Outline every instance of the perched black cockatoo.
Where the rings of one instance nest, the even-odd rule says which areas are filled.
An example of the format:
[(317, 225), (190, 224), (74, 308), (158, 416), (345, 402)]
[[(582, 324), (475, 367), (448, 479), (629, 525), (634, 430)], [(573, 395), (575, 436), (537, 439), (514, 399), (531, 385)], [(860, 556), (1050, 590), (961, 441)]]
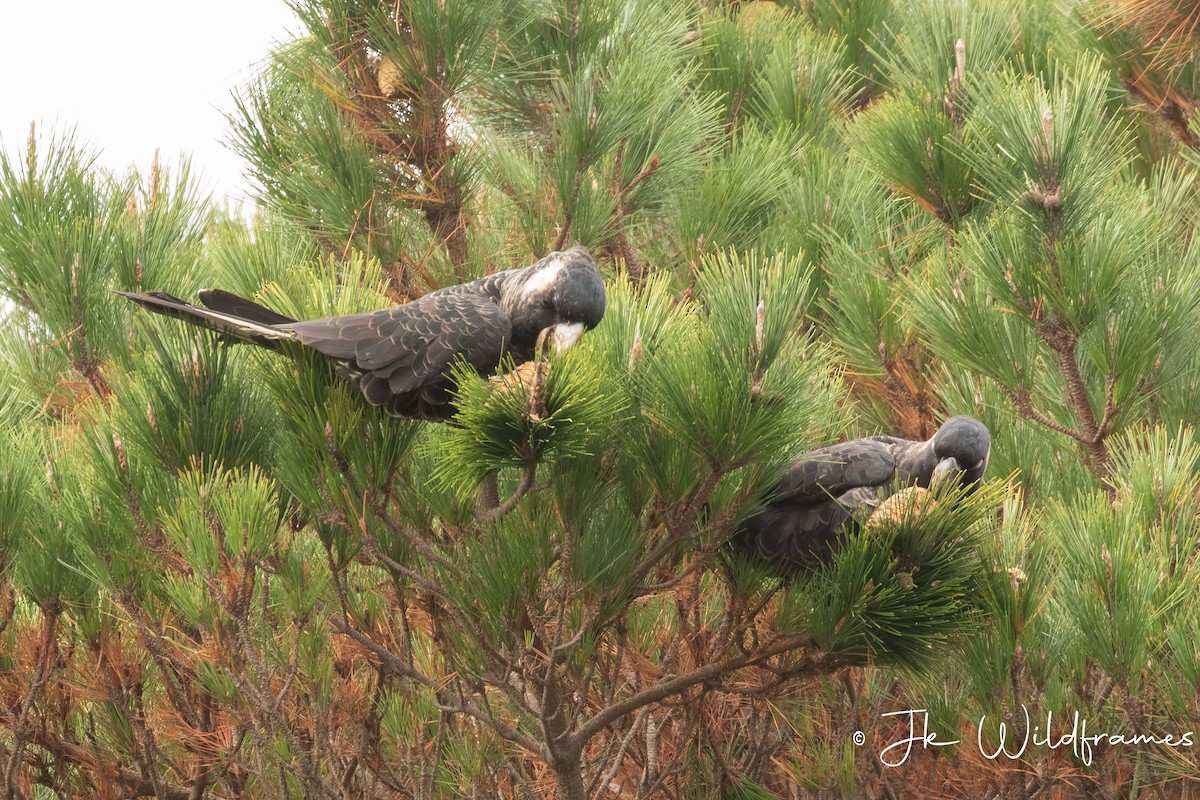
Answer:
[(956, 479), (970, 492), (982, 480), (990, 450), (990, 435), (986, 426), (969, 416), (951, 416), (928, 441), (915, 441), (888, 436), (874, 436), (809, 451), (787, 466), (766, 499), (766, 506), (745, 521), (733, 538), (734, 543), (784, 571), (813, 567), (828, 561), (844, 528), (850, 524), (866, 524), (869, 517), (889, 496), (906, 487), (915, 486), (928, 489), (931, 484)]
[(123, 293), (125, 297), (154, 312), (182, 319), (240, 340), (276, 350), (280, 341), (292, 340), (328, 356), (339, 374), (357, 384), (368, 402), (396, 416), (443, 420), (454, 415), (452, 365), (460, 356), (483, 377), (494, 374), (505, 353), (518, 362), (532, 360), (540, 332), (551, 328), (548, 336), (560, 353), (573, 345), (585, 331), (600, 323), (605, 309), (605, 287), (596, 263), (585, 248), (577, 246), (561, 252), (554, 252), (530, 266), (497, 273), (472, 282), (433, 291), (407, 304), (371, 312), (305, 321), (294, 320), (231, 293), (214, 289), (199, 292), (204, 309), (162, 292)]

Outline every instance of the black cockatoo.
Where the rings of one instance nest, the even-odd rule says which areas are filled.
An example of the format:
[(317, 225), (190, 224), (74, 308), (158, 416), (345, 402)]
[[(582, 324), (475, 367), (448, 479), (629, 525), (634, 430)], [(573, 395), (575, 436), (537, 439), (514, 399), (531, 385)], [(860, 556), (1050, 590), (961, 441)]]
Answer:
[(603, 279), (590, 253), (580, 245), (561, 252), (554, 252), (530, 266), (497, 273), (469, 283), (442, 288), (403, 305), (371, 312), (305, 321), (294, 320), (231, 293), (214, 289), (199, 292), (204, 309), (163, 292), (123, 293), (125, 297), (154, 312), (182, 319), (240, 340), (276, 350), (280, 341), (291, 340), (326, 355), (341, 376), (358, 385), (367, 401), (396, 416), (441, 420), (454, 416), (452, 366), (460, 356), (483, 377), (493, 375), (505, 353), (519, 362), (531, 360), (543, 329), (560, 353), (573, 345), (583, 333), (600, 323), (606, 306)]
[(881, 435), (850, 441), (807, 452), (788, 465), (766, 498), (766, 506), (745, 521), (733, 537), (734, 544), (785, 572), (812, 567), (828, 561), (845, 526), (864, 523), (887, 498), (909, 485), (927, 489), (934, 483), (957, 479), (969, 492), (982, 480), (990, 452), (990, 435), (986, 426), (969, 416), (950, 417), (928, 441), (916, 441)]

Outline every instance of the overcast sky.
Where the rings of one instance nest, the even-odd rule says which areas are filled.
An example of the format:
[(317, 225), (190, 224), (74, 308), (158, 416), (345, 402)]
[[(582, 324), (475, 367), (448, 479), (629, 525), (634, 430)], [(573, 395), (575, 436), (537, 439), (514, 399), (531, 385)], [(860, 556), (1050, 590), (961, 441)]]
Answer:
[(300, 27), (284, 0), (209, 0), (202, 2), (175, 0), (58, 0), (52, 3), (26, 3), (9, 0), (0, 4), (5, 33), (0, 56), (0, 144), (8, 153), (25, 146), (31, 120), (62, 130), (74, 125), (79, 139), (100, 152), (103, 165), (123, 172), (129, 164), (149, 165), (156, 147), (171, 164), (183, 153), (189, 154), (207, 189), (236, 200), (246, 197), (248, 185), (242, 174), (246, 165), (224, 145), (227, 127), (223, 114), (232, 108), (231, 91), (246, 82), (272, 45)]

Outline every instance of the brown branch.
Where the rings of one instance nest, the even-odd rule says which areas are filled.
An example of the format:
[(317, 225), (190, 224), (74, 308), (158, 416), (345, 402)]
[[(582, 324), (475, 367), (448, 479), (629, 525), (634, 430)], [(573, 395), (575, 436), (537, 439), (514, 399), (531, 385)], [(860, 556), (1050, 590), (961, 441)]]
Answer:
[(410, 527), (392, 518), (380, 504), (375, 505), (375, 511), (389, 528), (389, 529), (405, 538), (423, 557), (448, 571), (453, 572), (457, 571), (456, 565), (438, 552), (415, 531)]
[(1089, 468), (1097, 477), (1104, 478), (1108, 471), (1109, 453), (1094, 415), (1087, 389), (1076, 359), (1076, 337), (1060, 325), (1042, 324), (1038, 329), (1047, 343), (1055, 353), (1066, 384), (1067, 396), (1070, 406), (1081, 426), (1082, 442), (1087, 448), (1087, 460)]
[[(12, 621), (16, 609), (17, 599), (17, 593), (10, 582), (4, 581), (0, 586), (0, 597), (4, 598), (0, 606), (0, 635), (4, 632)], [(0, 571), (7, 571), (2, 569), (8, 566), (6, 561), (0, 561)]]
[(280, 708), (295, 679), (298, 672), (298, 658), (302, 635), (302, 629), (300, 625), (295, 625), (295, 638), (291, 647), (288, 662), (286, 675), (282, 686), (279, 691), (274, 694), (274, 708)]
[[(578, 633), (567, 642), (563, 643), (563, 634), (570, 601), (571, 580), (568, 574), (564, 574), (556, 602), (558, 608), (553, 641), (544, 650), (547, 656), (545, 672), (541, 679), (542, 685), (541, 711), (547, 746), (560, 781), (568, 794), (582, 800), (586, 792), (583, 782), (580, 752), (572, 747), (569, 737), (573, 717), (564, 704), (555, 667), (567, 658), (569, 651), (588, 629), (588, 624), (582, 625)], [(574, 537), (570, 526), (564, 525), (563, 545), (559, 560), (564, 566), (564, 572), (569, 573), (574, 556)], [(540, 637), (535, 637), (535, 643), (542, 644)]]
[(657, 702), (698, 684), (722, 677), (737, 670), (756, 665), (774, 656), (801, 649), (811, 649), (806, 671), (813, 674), (819, 667), (832, 666), (834, 659), (816, 649), (814, 640), (809, 634), (780, 637), (749, 656), (738, 656), (707, 664), (684, 675), (670, 678), (603, 709), (579, 728), (576, 735), (581, 746), (597, 733), (621, 717), (644, 706)]
[[(1118, 410), (1111, 398), (1115, 381), (1110, 377), (1103, 421), (1098, 423), (1077, 359), (1078, 337), (1067, 322), (1054, 312), (1042, 316), (1041, 300), (1031, 306), (1017, 290), (1011, 275), (1006, 275), (1010, 287), (1035, 324), (1040, 338), (1054, 353), (1065, 383), (1067, 403), (1078, 423), (1078, 431), (1053, 422), (1034, 410), (1027, 389), (1017, 393), (1002, 387), (1002, 391), (1016, 407), (1020, 415), (1073, 438), (1085, 447), (1084, 463), (1097, 477), (1104, 479), (1108, 473), (1110, 456), (1104, 440)], [(1043, 162), (1041, 179), (1026, 195), (1026, 199), (1041, 207), (1048, 229), (1043, 238), (1047, 263), (1056, 282), (1061, 283), (1061, 272), (1056, 249), (1056, 235), (1061, 215), (1061, 187), (1054, 173), (1054, 143), (1053, 116), (1049, 107), (1043, 110), (1041, 139), (1033, 144)]]
[(658, 155), (654, 155), (632, 180), (619, 191), (622, 198), (626, 196), (639, 184), (644, 180), (652, 175), (657, 169), (660, 163), (660, 159)]
[(965, 46), (964, 42), (960, 37), (955, 44), (955, 68), (950, 77), (945, 102), (945, 110), (955, 132), (960, 131), (965, 122), (965, 111), (959, 103), (959, 92), (965, 77)]
[[(536, 476), (537, 464), (528, 464), (522, 468), (520, 480), (512, 495), (507, 498), (502, 502), (498, 502), (491, 493), (485, 490), (481, 491), (479, 503), (476, 512), (476, 519), (482, 523), (489, 522), (511, 511), (532, 487)], [(495, 473), (490, 473), (490, 479), (495, 480)]]
[(139, 633), (142, 646), (149, 652), (163, 676), (163, 688), (172, 704), (189, 725), (194, 727), (198, 726), (199, 720), (192, 714), (190, 706), (185, 700), (183, 685), (188, 681), (194, 680), (194, 671), (184, 664), (171, 653), (169, 640), (151, 628), (141, 608), (133, 597), (132, 589), (126, 587), (111, 595), (114, 602), (127, 614)]
[(725, 138), (731, 138), (736, 130), (738, 122), (747, 98), (748, 91), (744, 87), (736, 96), (731, 106), (731, 112), (730, 117), (725, 127)]
[[(203, 800), (211, 776), (214, 770), (214, 765), (207, 762), (200, 754), (193, 752), (191, 773), (190, 778), (192, 789), (189, 796), (189, 800)], [(200, 729), (202, 733), (209, 734), (213, 731), (212, 720), (212, 709), (210, 703), (205, 703), (201, 710), (201, 719), (202, 725)], [(161, 792), (162, 786), (159, 780), (159, 787)]]
[(241, 693), (251, 701), (247, 704), (252, 718), (260, 733), (282, 737), (286, 743), (295, 764), (278, 764), (281, 772), (285, 767), (297, 777), (309, 797), (324, 796), (332, 800), (338, 796), (325, 782), (311, 752), (298, 737), (285, 716), (274, 703), (269, 684), (271, 674), (251, 638), (248, 626), (243, 618), (233, 625), (235, 639), (239, 646), (243, 660), (269, 682), (265, 688), (258, 685), (251, 677), (243, 664), (238, 674), (231, 676)]
[[(337, 510), (333, 517), (347, 530), (356, 530), (360, 535), (360, 541), (367, 554), (380, 566), (393, 573), (403, 575), (413, 581), (415, 585), (420, 586), (430, 591), (437, 591), (440, 587), (420, 572), (396, 561), (381, 551), (368, 531), (365, 516), (356, 514), (353, 526), (342, 510)], [(373, 505), (372, 509), (376, 514), (391, 530), (404, 538), (423, 556), (432, 562), (447, 569), (452, 569), (451, 563), (439, 554), (412, 529), (389, 516), (382, 502), (377, 500)], [(322, 486), (317, 490), (328, 499), (327, 493)], [(337, 508), (329, 498), (331, 507)], [(364, 505), (367, 498), (364, 494)]]
[(85, 303), (79, 291), (78, 275), (81, 265), (81, 254), (76, 252), (70, 270), (70, 279), (74, 328), (58, 340), (67, 339), (69, 357), (72, 365), (88, 382), (97, 396), (105, 400), (111, 393), (111, 389), (103, 377), (100, 369), (101, 361), (88, 343), (85, 315)]
[[(114, 691), (112, 698), (115, 704), (125, 715), (134, 729), (142, 749), (141, 765), (143, 773), (151, 782), (154, 789), (154, 796), (159, 799), (162, 795), (161, 788), (162, 781), (157, 768), (162, 760), (154, 733), (145, 722), (147, 717), (142, 696), (143, 687), (136, 682), (129, 694), (135, 703), (131, 708), (126, 700)], [(177, 773), (181, 772), (168, 763), (167, 767)]]
[(625, 199), (633, 189), (657, 170), (661, 159), (655, 154), (628, 184), (621, 186), (621, 170), (627, 137), (618, 144), (615, 157), (611, 185), (611, 190), (614, 201), (615, 242), (614, 247), (616, 254), (624, 260), (626, 269), (634, 284), (640, 286), (645, 278), (644, 270), (634, 254), (633, 249), (625, 230), (625, 218), (626, 214)]
[(482, 521), (498, 507), (500, 503), (499, 497), (498, 474), (496, 470), (489, 470), (485, 475), (481, 483), (476, 501), (476, 521)]
[[(369, 492), (372, 498), (371, 509), (393, 532), (401, 536), (426, 559), (450, 571), (454, 571), (455, 567), (451, 562), (435, 550), (411, 528), (392, 518), (386, 508), (386, 500), (397, 500), (393, 488), (388, 489)], [(369, 491), (364, 487), (360, 486), (353, 473), (346, 457), (336, 445), (331, 424), (327, 419), (325, 430), (326, 439), (329, 452), (338, 468), (339, 473), (356, 495), (362, 495), (365, 504)], [(347, 530), (352, 530), (354, 527), (323, 484), (316, 486), (319, 493), (336, 515), (339, 524)], [(369, 541), (364, 519), (358, 519), (364, 543)]]
[(1106, 386), (1105, 405), (1102, 418), (1097, 427), (1097, 441), (1101, 440), (1110, 434), (1116, 417), (1122, 410), (1121, 406), (1114, 401), (1116, 377), (1110, 374), (1106, 379)]
[[(656, 722), (653, 716), (648, 713), (646, 722), (643, 728), (644, 736), (644, 757), (642, 777), (639, 786), (638, 797), (647, 797), (651, 786), (657, 783), (655, 777), (658, 770), (658, 760), (661, 730), (669, 711), (662, 720)], [(643, 710), (649, 710), (647, 705)]]
[(586, 168), (586, 164), (581, 157), (577, 160), (575, 178), (570, 207), (564, 209), (564, 220), (552, 249), (556, 251), (561, 250), (567, 241), (572, 224), (573, 212), (578, 203), (580, 188), (580, 183)]
[(15, 719), (10, 726), (12, 733), (12, 748), (3, 773), (3, 785), (6, 800), (13, 800), (17, 795), (17, 772), (27, 745), (36, 728), (28, 722), (34, 702), (49, 679), (57, 631), (58, 610), (44, 608), (44, 635), (38, 655), (36, 668)]
[(422, 213), (435, 238), (444, 245), (453, 265), (459, 270), (468, 260), (467, 220), (463, 213), (463, 187), (447, 176), (446, 167), (458, 153), (458, 146), (449, 133), (446, 105), (451, 101), (441, 84), (445, 73), (445, 52), (439, 48), (436, 66), (417, 87), (399, 86), (385, 94), (366, 54), (365, 38), (361, 29), (347, 25), (349, 35), (331, 29), (334, 52), (347, 51), (337, 64), (350, 90), (350, 102), (343, 104), (344, 115), (372, 148), (377, 159), (398, 172), (407, 173), (410, 181), (424, 187), (424, 194), (409, 199), (409, 205)]
[[(335, 631), (352, 639), (380, 659), (382, 667), (399, 676), (416, 682), (440, 695), (442, 685), (431, 677), (410, 667), (393, 653), (350, 625), (348, 619), (331, 616), (330, 623)], [(544, 758), (548, 755), (541, 745), (530, 737), (496, 718), (460, 693), (461, 704), (456, 707), (439, 703), (438, 707), (450, 713), (464, 713), (492, 728), (501, 737), (523, 748)]]
[[(1040, 304), (1030, 305), (1020, 294), (1010, 276), (1007, 276), (1010, 288), (1034, 321), (1040, 338), (1054, 353), (1065, 383), (1067, 403), (1079, 424), (1079, 430), (1075, 430), (1054, 421), (1034, 409), (1028, 390), (1014, 391), (1004, 386), (1000, 390), (1014, 406), (1019, 415), (1072, 438), (1086, 449), (1085, 465), (1101, 480), (1107, 475), (1110, 457), (1105, 440), (1120, 409), (1113, 401), (1115, 378), (1108, 376), (1104, 416), (1101, 421), (1097, 422), (1088, 392), (1076, 358), (1077, 337), (1064, 321), (1055, 315), (1040, 318)], [(1053, 239), (1047, 236), (1045, 244), (1049, 266), (1057, 280), (1060, 274)], [(1048, 110), (1044, 118), (1044, 137), (1048, 149), (1050, 140), (1050, 120)], [(1058, 213), (1055, 205), (1046, 211)]]
[[(608, 650), (612, 657), (612, 670), (607, 675), (607, 689), (604, 695), (605, 704), (611, 704), (622, 684), (620, 672), (620, 668), (624, 662), (628, 636), (627, 626), (619, 623), (615, 632), (617, 639), (615, 650)], [(581, 698), (579, 706), (581, 710), (586, 703), (586, 698)]]
[[(495, 470), (488, 472), (477, 502), (476, 517), (480, 523), (486, 523), (510, 512), (534, 485), (538, 464), (534, 462), (523, 465), (519, 482), (513, 494), (501, 503), (498, 496), (497, 474)], [(548, 326), (540, 332), (535, 345), (535, 359), (526, 413), (530, 420), (537, 422), (546, 416), (546, 384), (548, 364), (547, 359), (554, 326)]]
[[(695, 521), (700, 509), (714, 490), (724, 472), (715, 472), (699, 490), (683, 516), (687, 521), (686, 525), (672, 527), (668, 525), (668, 536), (637, 565), (631, 573), (630, 585), (637, 586), (666, 553), (676, 546), (686, 541), (704, 538), (729, 525), (739, 509), (738, 507), (731, 507), (699, 531), (687, 535), (687, 531)], [(655, 584), (643, 585), (634, 590), (635, 597), (675, 586), (685, 575), (678, 575), (669, 580)], [(703, 498), (699, 503), (694, 501)]]
[[(607, 761), (611, 757), (611, 763), (606, 773), (597, 773), (588, 787), (587, 792), (599, 800), (614, 779), (627, 753), (637, 731), (644, 721), (649, 711), (648, 705), (639, 710), (629, 729), (620, 741), (620, 745), (615, 755), (605, 752), (604, 757)], [(605, 749), (611, 752), (611, 745), (617, 741), (616, 731), (610, 731), (610, 745)]]
[(1143, 100), (1148, 110), (1164, 122), (1172, 135), (1187, 147), (1200, 148), (1200, 139), (1189, 127), (1189, 119), (1196, 106), (1194, 101), (1166, 82), (1159, 85), (1150, 77), (1149, 72), (1135, 65), (1131, 67), (1130, 75), (1121, 81), (1131, 94)]
[(1028, 390), (1024, 389), (1019, 392), (1015, 392), (1004, 385), (999, 385), (1000, 391), (1012, 404), (1020, 417), (1034, 421), (1050, 429), (1068, 436), (1082, 444), (1089, 444), (1088, 440), (1082, 433), (1061, 424), (1043, 415), (1034, 408)]
[[(639, 790), (639, 798), (652, 798), (660, 796), (659, 793), (664, 791), (664, 785), (669, 777), (675, 775), (687, 753), (687, 748), (674, 747), (665, 766), (660, 762), (656, 762), (658, 776), (653, 783)], [(686, 721), (681, 734), (675, 732), (672, 737), (678, 740), (688, 740), (694, 735), (698, 727), (700, 714), (697, 707), (693, 706), (687, 709)], [(670, 718), (670, 712), (664, 716), (660, 729)], [(714, 749), (712, 752), (720, 759), (719, 755)]]
[[(631, 595), (636, 598), (660, 593), (674, 588), (694, 574), (707, 568), (712, 551), (703, 553), (693, 552), (689, 555), (695, 556), (683, 570), (666, 580), (653, 584), (644, 584), (636, 588)], [(715, 526), (707, 526), (704, 530), (689, 538), (702, 538), (704, 532)]]
[(30, 743), (48, 752), (58, 760), (78, 767), (82, 772), (95, 774), (98, 780), (113, 780), (128, 789), (131, 797), (157, 796), (163, 800), (192, 800), (193, 787), (172, 784), (159, 780), (156, 794), (154, 782), (132, 769), (113, 764), (109, 758), (92, 752), (83, 747), (53, 735), (47, 729), (39, 728), (30, 735)]

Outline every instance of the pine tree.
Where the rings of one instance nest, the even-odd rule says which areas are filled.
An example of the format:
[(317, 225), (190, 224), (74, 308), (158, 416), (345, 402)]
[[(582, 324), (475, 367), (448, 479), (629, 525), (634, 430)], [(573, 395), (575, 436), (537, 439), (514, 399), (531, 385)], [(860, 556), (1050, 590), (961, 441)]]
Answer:
[[(1152, 85), (1188, 94), (1189, 67), (1156, 73), (1154, 60), (1104, 34), (1113, 17), (1065, 1), (698, 3), (677, 0), (558, 2), (307, 0), (295, 6), (304, 30), (237, 99), (231, 142), (250, 162), (263, 213), (249, 224), (195, 195), (186, 167), (110, 176), (69, 135), (41, 136), (0, 155), (0, 374), (0, 785), (6, 796), (305, 797), (791, 797), (824, 793), (1028, 797), (1089, 783), (1100, 792), (1145, 798), (1200, 776), (1186, 748), (1098, 747), (1094, 759), (1037, 746), (1015, 759), (987, 760), (969, 745), (888, 771), (877, 757), (899, 729), (893, 710), (926, 707), (941, 736), (996, 745), (998, 717), (1017, 727), (1079, 711), (1097, 731), (1168, 734), (1197, 720), (1200, 445), (1194, 439), (1198, 265), (1192, 124), (1149, 106)], [(310, 354), (259, 352), (136, 310), (111, 290), (161, 290), (190, 298), (203, 285), (226, 287), (299, 319), (376, 309), (578, 243), (591, 247), (608, 279), (606, 319), (567, 354), (539, 356), (531, 387), (458, 374), (459, 414), (452, 425), (387, 418)], [(725, 544), (792, 457), (840, 438), (884, 431), (923, 436), (950, 413), (973, 413), (993, 430), (992, 479), (978, 491), (872, 531), (849, 532), (826, 568), (784, 579)], [(1118, 34), (1153, 49), (1144, 24)]]

